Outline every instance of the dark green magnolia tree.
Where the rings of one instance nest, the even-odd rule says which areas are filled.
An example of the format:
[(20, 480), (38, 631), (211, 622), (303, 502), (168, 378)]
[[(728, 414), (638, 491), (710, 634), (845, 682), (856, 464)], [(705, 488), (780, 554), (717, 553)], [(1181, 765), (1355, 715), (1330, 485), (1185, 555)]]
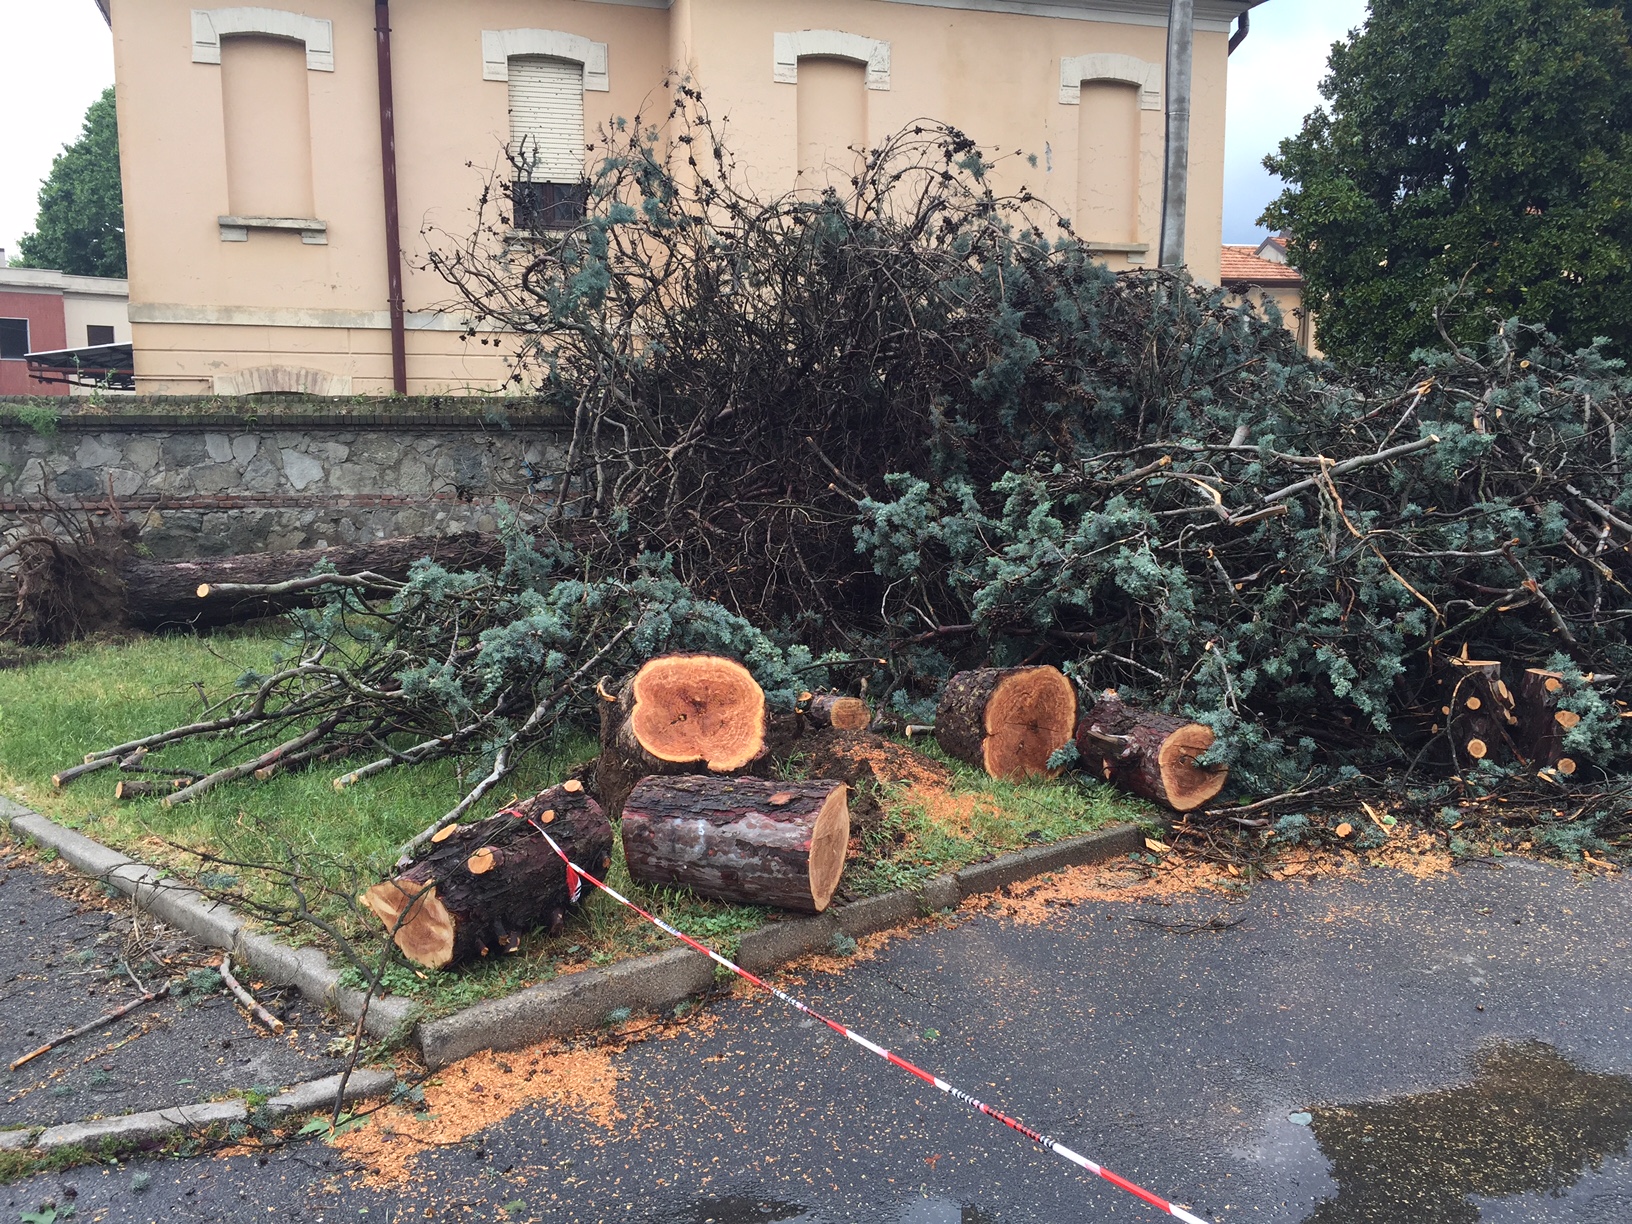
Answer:
[(1494, 318), (1517, 317), (1543, 325), (1573, 347), (1603, 336), (1620, 356), (1632, 351), (1632, 45), (1621, 0), (1373, 0), (1367, 25), (1334, 47), (1323, 92), (1328, 102), (1264, 164), (1291, 185), (1264, 213), (1263, 224), (1292, 231), (1291, 257), (1306, 277), (1327, 353), (1355, 364), (1406, 357), (1418, 346), (1440, 343), (1434, 311), (1447, 287), (1464, 282), (1484, 309), (1466, 313), (1449, 330), (1461, 342), (1487, 335)]
[(54, 269), (78, 275), (124, 277), (127, 273), (117, 125), (113, 87), (109, 87), (88, 110), (80, 137), (55, 158), (50, 173), (42, 184), (35, 230), (19, 241), (18, 266)]

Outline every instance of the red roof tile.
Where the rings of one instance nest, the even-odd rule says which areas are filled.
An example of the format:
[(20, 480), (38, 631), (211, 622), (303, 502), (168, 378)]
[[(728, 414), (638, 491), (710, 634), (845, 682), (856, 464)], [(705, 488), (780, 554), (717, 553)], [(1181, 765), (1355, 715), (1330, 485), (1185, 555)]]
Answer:
[(1227, 244), (1222, 247), (1221, 282), (1228, 287), (1242, 284), (1264, 287), (1302, 287), (1304, 282), (1300, 273), (1290, 266), (1264, 259), (1256, 255), (1257, 245), (1243, 245)]

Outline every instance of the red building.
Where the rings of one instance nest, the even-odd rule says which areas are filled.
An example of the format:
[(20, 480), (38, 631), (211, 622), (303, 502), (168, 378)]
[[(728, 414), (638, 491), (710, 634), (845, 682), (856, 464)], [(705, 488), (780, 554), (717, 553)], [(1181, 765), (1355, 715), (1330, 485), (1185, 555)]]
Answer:
[(128, 318), (128, 285), (126, 280), (68, 275), (52, 270), (0, 267), (0, 396), (65, 395), (85, 389), (71, 385), (60, 372), (46, 372), (37, 359), (31, 371), (30, 355), (61, 355), (130, 343), (131, 333)]

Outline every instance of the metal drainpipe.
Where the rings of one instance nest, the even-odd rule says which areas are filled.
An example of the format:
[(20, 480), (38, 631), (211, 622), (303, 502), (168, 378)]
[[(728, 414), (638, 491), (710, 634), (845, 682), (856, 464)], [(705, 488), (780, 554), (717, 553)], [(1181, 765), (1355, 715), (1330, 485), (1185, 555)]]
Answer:
[(383, 176), (388, 293), (391, 332), (393, 392), (399, 395), (407, 394), (405, 326), (395, 136), (389, 4), (387, 0), (375, 0), (382, 168)]
[(1228, 53), (1232, 55), (1237, 48), (1246, 40), (1250, 31), (1250, 17), (1248, 12), (1244, 11), (1238, 16), (1238, 27), (1231, 37), (1228, 44)]
[(1192, 68), (1194, 32), (1194, 0), (1171, 0), (1169, 21), (1165, 87), (1166, 125), (1162, 219), (1159, 265), (1164, 268), (1182, 267), (1185, 261), (1185, 227), (1187, 200)]

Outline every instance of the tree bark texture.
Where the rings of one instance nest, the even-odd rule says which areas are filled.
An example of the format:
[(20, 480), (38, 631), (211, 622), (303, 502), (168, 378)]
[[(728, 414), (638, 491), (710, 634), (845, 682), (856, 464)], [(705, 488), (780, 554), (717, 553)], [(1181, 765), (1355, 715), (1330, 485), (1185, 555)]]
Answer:
[(984, 769), (991, 776), (1009, 781), (1036, 776), (1054, 776), (1047, 763), (1054, 752), (1071, 741), (1077, 722), (1077, 696), (1071, 682), (1053, 666), (1004, 669), (981, 669), (957, 673), (947, 684), (937, 710), (935, 734), (942, 748), (955, 758)]
[(1564, 750), (1564, 735), (1580, 721), (1579, 715), (1558, 708), (1558, 700), (1564, 689), (1563, 677), (1555, 672), (1532, 668), (1519, 677), (1516, 698), (1516, 712), (1519, 724), (1518, 740), (1520, 748), (1535, 769), (1552, 768), (1567, 776), (1573, 774), (1580, 763)]
[(1191, 811), (1213, 798), (1227, 782), (1228, 769), (1197, 766), (1195, 760), (1215, 743), (1212, 729), (1187, 719), (1127, 706), (1115, 692), (1106, 692), (1083, 717), (1076, 741), (1081, 758), (1101, 761), (1105, 777), (1115, 785), (1181, 812)]
[(1470, 768), (1475, 761), (1504, 762), (1525, 754), (1516, 742), (1518, 723), (1511, 694), (1501, 677), (1502, 666), (1499, 661), (1454, 658), (1447, 661), (1441, 681), (1444, 698), (1441, 706), (1454, 765), (1459, 769)]
[(597, 767), (597, 790), (610, 818), (617, 820), (630, 790), (642, 777), (700, 772), (729, 773), (745, 768), (764, 754), (767, 717), (764, 693), (743, 664), (720, 656), (686, 654), (664, 656), (648, 661), (601, 705), (601, 754)]
[(807, 913), (822, 912), (828, 905), (842, 873), (849, 834), (847, 786), (832, 780), (785, 782), (742, 777), (653, 777), (643, 778), (631, 792), (623, 810), (622, 838), (630, 875), (648, 885), (680, 885), (706, 896), (733, 902), (776, 906)]
[(601, 808), (576, 782), (554, 786), (486, 820), (445, 828), (415, 863), (393, 879), (375, 885), (364, 894), (364, 902), (393, 935), (405, 957), (428, 968), (441, 969), (499, 952), (517, 952), (523, 935), (542, 926), (557, 934), (567, 914), (591, 886), (580, 882), (577, 897), (569, 886), (565, 866), (528, 819), (538, 819), (573, 860), (591, 872), (604, 873), (611, 860), (613, 831)]
[(322, 591), (299, 591), (276, 595), (199, 595), (200, 587), (228, 585), (267, 585), (305, 577), (321, 562), (329, 561), (339, 573), (371, 572), (387, 578), (404, 579), (414, 562), (427, 557), (445, 567), (457, 569), (488, 568), (502, 561), (505, 550), (497, 537), (489, 534), (466, 533), (447, 536), (394, 538), (365, 544), (237, 556), (182, 562), (154, 562), (130, 557), (119, 567), (125, 585), (128, 622), (134, 627), (153, 628), (168, 624), (207, 626), (241, 622), (312, 604)]

